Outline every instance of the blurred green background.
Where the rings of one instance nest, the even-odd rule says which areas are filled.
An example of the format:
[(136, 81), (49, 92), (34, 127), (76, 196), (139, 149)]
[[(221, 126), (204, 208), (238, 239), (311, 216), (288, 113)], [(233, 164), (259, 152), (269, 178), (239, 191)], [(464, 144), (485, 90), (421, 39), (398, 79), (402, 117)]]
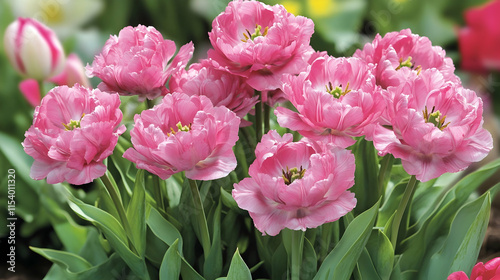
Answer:
[[(190, 41), (195, 45), (195, 59), (204, 57), (210, 45), (208, 38), (212, 20), (227, 6), (228, 0), (145, 0), (141, 1), (123, 0), (0, 0), (0, 39), (7, 25), (19, 16), (36, 18), (55, 30), (63, 43), (66, 54), (77, 53), (85, 64), (90, 63), (111, 34), (117, 34), (124, 26), (141, 24), (154, 26), (167, 38), (175, 41), (178, 47)], [(460, 57), (457, 45), (457, 30), (464, 25), (463, 12), (468, 8), (484, 4), (485, 0), (306, 0), (286, 0), (282, 1), (266, 0), (267, 4), (283, 4), (289, 12), (313, 18), (315, 25), (315, 31), (311, 43), (316, 50), (325, 51), (334, 56), (350, 56), (367, 42), (371, 42), (375, 34), (410, 28), (415, 33), (429, 37), (433, 44), (442, 46), (454, 62), (466, 86), (471, 75), (460, 70)], [(28, 245), (40, 247), (61, 248), (61, 232), (78, 233), (79, 226), (68, 224), (68, 214), (60, 210), (68, 208), (43, 181), (33, 181), (29, 176), (31, 158), (24, 153), (20, 144), (32, 121), (33, 109), (19, 92), (18, 85), (22, 78), (10, 66), (0, 43), (0, 176), (2, 184), (0, 191), (0, 221), (7, 221), (7, 170), (13, 167), (16, 171), (16, 213), (20, 219), (17, 228), (17, 261), (19, 266), (29, 263), (40, 263), (41, 269), (31, 267), (31, 274), (41, 276), (51, 263), (29, 250)], [(485, 110), (485, 118), (489, 119), (487, 128), (497, 136), (498, 117), (493, 112), (500, 112), (500, 76), (495, 72), (480, 78), (481, 86), (485, 89), (484, 102), (492, 110)], [(89, 191), (92, 186), (83, 186), (77, 192), (89, 202), (97, 195)], [(7, 227), (0, 227), (1, 253), (5, 252)], [(46, 84), (43, 92), (49, 91), (52, 85)], [(491, 157), (498, 157), (498, 151), (494, 150)], [(95, 87), (99, 81), (95, 79), (91, 81)], [(1, 279), (6, 268), (0, 272)]]

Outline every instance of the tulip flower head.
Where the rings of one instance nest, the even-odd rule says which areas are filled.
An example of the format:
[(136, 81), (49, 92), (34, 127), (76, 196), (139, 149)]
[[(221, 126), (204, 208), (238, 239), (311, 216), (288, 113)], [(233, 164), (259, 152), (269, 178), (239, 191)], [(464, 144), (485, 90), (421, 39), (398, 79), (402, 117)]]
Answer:
[(73, 87), (62, 86), (52, 89), (42, 100), (41, 104), (35, 110), (33, 123), (26, 133), (23, 145), (25, 152), (34, 158), (30, 174), (33, 179), (40, 180), (47, 177), (47, 183), (52, 184), (66, 182), (78, 185), (88, 183), (104, 174), (106, 170), (103, 160), (111, 155), (120, 135), (125, 131), (125, 126), (120, 124), (122, 117), (122, 113), (119, 108), (120, 100), (118, 95), (105, 93), (98, 90), (91, 90), (77, 84)]
[(238, 132), (240, 120), (234, 113), (225, 107), (214, 107), (208, 97), (195, 95), (191, 96), (176, 92), (165, 96), (160, 104), (135, 116), (135, 124), (131, 132), (131, 137), (133, 148), (129, 148), (123, 156), (136, 164), (138, 169), (145, 169), (165, 180), (175, 173), (185, 171), (185, 177), (195, 180), (213, 180), (227, 176), (236, 166), (236, 159), (232, 149), (238, 139)]
[(482, 262), (477, 263), (473, 268), (471, 274), (470, 279), (465, 272), (461, 271), (455, 272), (448, 276), (447, 280), (496, 280), (500, 279), (500, 258), (496, 258), (492, 259), (485, 264)]
[(256, 159), (251, 165), (249, 169), (250, 178), (246, 178), (234, 185), (233, 196), (239, 207), (248, 211), (258, 230), (264, 234), (277, 235), (282, 229), (287, 228), (294, 230), (304, 230), (317, 227), (325, 223), (337, 220), (352, 210), (357, 203), (353, 193), (347, 191), (354, 183), (354, 172), (355, 168), (354, 157), (351, 152), (341, 148), (321, 142), (310, 141), (305, 138), (298, 142), (292, 142), (293, 138), (291, 134), (286, 134), (281, 137), (276, 131), (272, 130), (263, 136), (255, 151)]
[(102, 11), (105, 5), (105, 1), (101, 0), (20, 0), (5, 0), (12, 10), (13, 15), (21, 17), (30, 17), (35, 18), (46, 25), (53, 30), (59, 37), (64, 39), (69, 37), (80, 31), (82, 26), (86, 24)]
[(362, 50), (357, 50), (353, 56), (363, 59), (368, 63), (372, 63), (376, 67), (374, 73), (378, 85), (385, 89), (390, 86), (397, 86), (404, 82), (407, 78), (404, 71), (398, 71), (407, 68), (419, 74), (422, 70), (435, 68), (442, 72), (443, 76), (447, 79), (456, 83), (460, 83), (460, 79), (454, 74), (455, 67), (451, 58), (447, 57), (445, 52), (440, 46), (433, 46), (430, 40), (426, 37), (421, 36), (412, 33), (410, 29), (405, 29), (398, 32), (389, 32), (382, 38), (378, 33), (372, 43), (367, 43)]
[(98, 88), (104, 91), (110, 91), (119, 93), (121, 95), (138, 95), (140, 100), (144, 100), (146, 98), (151, 100), (155, 98), (168, 93), (166, 86), (167, 79), (174, 73), (185, 67), (192, 56), (194, 49), (193, 44), (189, 43), (181, 47), (177, 55), (175, 55), (176, 49), (175, 43), (170, 40), (164, 40), (161, 34), (153, 27), (147, 27), (140, 25), (136, 27), (126, 27), (121, 30), (118, 36), (112, 36), (107, 41), (101, 53), (96, 56), (92, 64), (86, 67), (87, 76), (91, 77), (98, 76), (103, 82), (98, 85)]
[(500, 12), (500, 0), (494, 0), (480, 7), (470, 9), (465, 12), (465, 20), (468, 25), (458, 31), (458, 38), (459, 48), (461, 55), (461, 67), (465, 70), (481, 73), (484, 73), (493, 70), (500, 70), (500, 53), (497, 48), (500, 44), (500, 19), (498, 16)]
[(257, 1), (245, 1), (237, 0), (229, 3), (225, 11), (215, 18), (212, 24), (212, 30), (209, 34), (209, 38), (214, 49), (209, 51), (208, 56), (218, 63), (218, 67), (231, 73), (247, 78), (247, 82), (255, 89), (261, 91), (276, 90), (280, 85), (281, 75), (285, 73), (297, 74), (306, 68), (308, 59), (314, 52), (310, 46), (310, 39), (314, 31), (314, 25), (311, 19), (299, 16), (295, 16), (287, 12), (282, 5), (269, 6)]
[(32, 78), (39, 81), (43, 81), (60, 73), (64, 67), (65, 57), (62, 45), (54, 32), (43, 24), (31, 18), (19, 18), (10, 24), (7, 28), (4, 35), (4, 43), (5, 51), (10, 62), (17, 71), (26, 78)]
[(392, 87), (388, 88), (387, 109), (388, 123), (376, 127), (372, 138), (375, 147), (381, 156), (390, 153), (401, 159), (403, 167), (410, 175), (416, 175), (417, 180), (426, 181), (438, 177), (447, 172), (457, 172), (463, 170), (473, 162), (477, 162), (484, 158), (494, 146), (491, 134), (482, 127), (483, 120), (482, 116), (483, 104), (474, 91), (467, 89), (446, 80), (436, 68), (424, 71), (414, 79), (398, 87)]
[(380, 114), (382, 110), (381, 106), (383, 101), (378, 88), (375, 84), (375, 78), (371, 72), (372, 66), (357, 58), (344, 58), (320, 57), (313, 62), (306, 72), (297, 75), (288, 75), (283, 80), (283, 90), (298, 112), (294, 112), (284, 107), (278, 107), (275, 111), (278, 122), (281, 126), (297, 131), (302, 135), (309, 138), (332, 143), (345, 148), (355, 143), (353, 137), (363, 135), (365, 127), (372, 124)]

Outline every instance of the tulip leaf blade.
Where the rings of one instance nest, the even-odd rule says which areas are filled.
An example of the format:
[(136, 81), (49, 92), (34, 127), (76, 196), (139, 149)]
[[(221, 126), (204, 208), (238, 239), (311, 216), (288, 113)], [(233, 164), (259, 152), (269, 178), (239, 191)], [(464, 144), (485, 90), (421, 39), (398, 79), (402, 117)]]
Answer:
[(179, 239), (176, 239), (166, 252), (162, 261), (160, 268), (160, 272), (159, 279), (162, 280), (172, 280), (179, 279), (181, 268), (182, 261), (180, 256), (178, 250)]
[(349, 224), (340, 240), (333, 250), (328, 254), (315, 277), (314, 280), (327, 279), (334, 279), (345, 280), (350, 279), (351, 275), (360, 256), (369, 238), (377, 216), (380, 200), (369, 209), (359, 215)]

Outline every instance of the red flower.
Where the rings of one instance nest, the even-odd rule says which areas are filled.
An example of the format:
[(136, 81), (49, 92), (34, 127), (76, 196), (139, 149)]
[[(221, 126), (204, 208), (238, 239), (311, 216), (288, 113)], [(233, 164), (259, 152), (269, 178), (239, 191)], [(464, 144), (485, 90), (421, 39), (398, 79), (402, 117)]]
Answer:
[[(500, 258), (495, 258), (484, 264), (481, 262), (477, 263), (472, 270), (470, 280), (496, 280), (500, 279)], [(451, 274), (446, 280), (469, 280), (466, 275), (463, 271), (459, 271)]]
[(461, 67), (465, 70), (477, 72), (486, 72), (490, 70), (500, 70), (500, 53), (498, 49), (500, 45), (500, 17), (497, 16), (500, 14), (500, 0), (494, 0), (483, 6), (467, 10), (465, 14), (465, 18), (467, 26), (459, 30), (459, 47), (462, 58), (462, 62)]

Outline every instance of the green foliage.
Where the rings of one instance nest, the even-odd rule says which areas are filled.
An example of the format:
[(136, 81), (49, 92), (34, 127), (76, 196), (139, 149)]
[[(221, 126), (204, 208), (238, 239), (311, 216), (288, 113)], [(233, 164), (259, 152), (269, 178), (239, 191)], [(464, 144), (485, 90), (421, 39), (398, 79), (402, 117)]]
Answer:
[(252, 279), (250, 271), (248, 267), (243, 260), (237, 250), (234, 255), (232, 260), (231, 263), (228, 274), (226, 279), (233, 279), (250, 280)]
[(327, 279), (349, 279), (361, 253), (362, 253), (369, 238), (376, 219), (379, 205), (379, 201), (370, 208), (355, 218), (348, 226), (339, 242), (326, 258), (320, 267), (314, 279), (316, 280)]

